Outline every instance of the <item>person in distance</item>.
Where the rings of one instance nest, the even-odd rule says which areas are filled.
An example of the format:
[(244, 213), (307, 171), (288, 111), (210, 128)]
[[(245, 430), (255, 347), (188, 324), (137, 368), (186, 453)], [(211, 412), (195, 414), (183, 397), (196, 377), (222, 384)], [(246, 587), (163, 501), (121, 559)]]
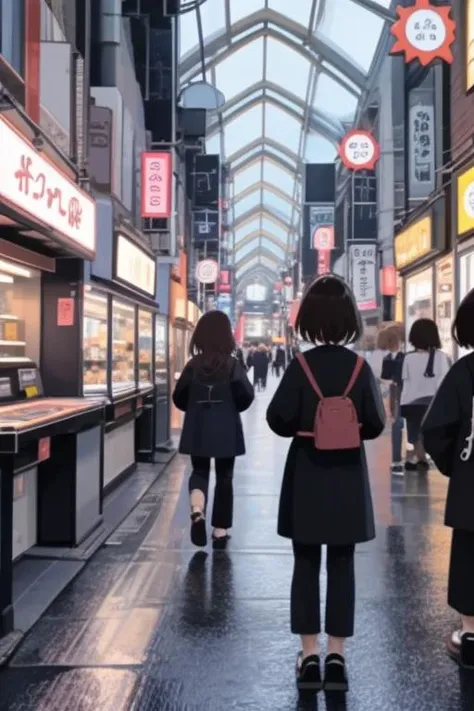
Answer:
[[(425, 448), (442, 474), (450, 479), (445, 514), (445, 525), (453, 529), (448, 586), (448, 605), (461, 616), (461, 626), (447, 639), (447, 648), (449, 655), (465, 668), (474, 669), (474, 519), (473, 512), (474, 490), (474, 353), (470, 353), (455, 362), (441, 383), (423, 421), (421, 429)], [(452, 329), (453, 338), (460, 347), (474, 349), (474, 290), (471, 290), (459, 306)]]
[(207, 546), (206, 515), (211, 459), (215, 459), (216, 483), (211, 524), (214, 528), (212, 536), (214, 548), (226, 548), (233, 517), (233, 474), (235, 457), (245, 454), (245, 443), (240, 413), (249, 408), (254, 399), (254, 390), (248, 379), (243, 365), (232, 354), (236, 350), (230, 322), (226, 314), (219, 311), (210, 311), (202, 316), (195, 328), (190, 344), (190, 359), (176, 385), (173, 395), (173, 401), (176, 407), (186, 413), (178, 452), (191, 456), (192, 470), (189, 482), (191, 513), (191, 539), (194, 544), (202, 547)]
[[(293, 541), (294, 567), (291, 591), (291, 631), (301, 637), (302, 648), (297, 657), (296, 674), (299, 691), (346, 691), (348, 686), (344, 655), (344, 640), (354, 634), (355, 581), (354, 572), (355, 545), (375, 538), (374, 514), (363, 441), (377, 438), (385, 427), (385, 413), (379, 387), (371, 368), (364, 359), (345, 346), (359, 340), (362, 331), (361, 318), (352, 292), (343, 280), (331, 274), (315, 279), (303, 298), (295, 325), (304, 341), (316, 346), (297, 355), (288, 367), (267, 411), (267, 423), (278, 436), (293, 438), (287, 457), (281, 490), (278, 521), (278, 534)], [(321, 675), (319, 637), (321, 630), (319, 586), (322, 545), (327, 545), (327, 565), (328, 587), (326, 606), (325, 632), (329, 636), (323, 683)]]

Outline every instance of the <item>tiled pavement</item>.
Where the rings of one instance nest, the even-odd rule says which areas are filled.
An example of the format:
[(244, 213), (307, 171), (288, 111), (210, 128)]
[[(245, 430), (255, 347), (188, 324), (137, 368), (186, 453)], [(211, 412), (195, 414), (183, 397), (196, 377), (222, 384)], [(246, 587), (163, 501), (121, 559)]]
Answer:
[[(275, 534), (278, 494), (287, 443), (269, 433), (264, 417), (268, 394), (260, 394), (245, 418), (248, 455), (238, 460), (235, 478), (236, 510), (233, 538), (228, 553), (195, 553), (188, 540), (186, 461), (178, 456), (126, 521), (34, 627), (5, 671), (0, 673), (0, 711), (269, 711), (317, 708), (316, 704), (301, 707), (295, 691), (293, 669), (298, 643), (289, 633), (289, 594), (292, 563), (290, 544)], [(353, 711), (474, 711), (474, 683), (471, 677), (462, 675), (444, 654), (443, 639), (456, 620), (445, 604), (450, 533), (442, 524), (446, 484), (437, 472), (425, 477), (410, 473), (404, 479), (392, 481), (389, 471), (389, 439), (386, 435), (368, 447), (378, 532), (377, 540), (359, 547), (356, 554), (358, 583), (356, 636), (347, 648), (351, 690), (346, 700), (318, 698), (319, 709), (349, 709)]]

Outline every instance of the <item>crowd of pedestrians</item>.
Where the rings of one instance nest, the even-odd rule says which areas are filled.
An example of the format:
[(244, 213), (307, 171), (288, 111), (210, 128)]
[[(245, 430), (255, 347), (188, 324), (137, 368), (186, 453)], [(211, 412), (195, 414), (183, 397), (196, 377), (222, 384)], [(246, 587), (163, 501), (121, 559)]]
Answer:
[[(364, 443), (383, 434), (388, 413), (391, 424), (392, 470), (396, 476), (412, 471), (425, 475), (430, 466), (429, 455), (440, 472), (450, 478), (445, 522), (453, 531), (447, 603), (461, 615), (461, 625), (448, 639), (447, 652), (465, 668), (474, 668), (474, 521), (470, 504), (474, 498), (473, 454), (474, 426), (474, 352), (453, 363), (442, 351), (436, 323), (428, 318), (417, 319), (409, 331), (406, 350), (403, 324), (387, 323), (379, 331), (377, 345), (378, 357), (367, 362), (358, 349), (363, 333), (361, 317), (351, 290), (341, 278), (328, 274), (315, 280), (302, 299), (295, 327), (306, 347), (289, 355), (279, 346), (272, 350), (261, 344), (237, 350), (228, 317), (217, 311), (207, 313), (200, 319), (191, 342), (191, 357), (172, 394), (175, 405), (185, 413), (179, 452), (191, 456), (192, 472), (189, 481), (192, 542), (199, 547), (207, 544), (206, 514), (211, 460), (215, 459), (216, 483), (211, 522), (213, 547), (225, 548), (229, 540), (233, 514), (233, 475), (235, 458), (246, 453), (241, 413), (252, 405), (255, 390), (266, 389), (269, 367), (280, 381), (267, 409), (267, 424), (276, 435), (291, 440), (282, 476), (277, 534), (292, 541), (294, 562), (291, 590), (291, 631), (300, 637), (301, 645), (296, 664), (296, 678), (300, 692), (347, 691), (348, 682), (344, 652), (346, 639), (354, 634), (355, 598), (355, 546), (376, 537), (370, 481)], [(462, 348), (474, 348), (474, 290), (462, 302), (453, 325), (453, 338)], [(327, 589), (325, 622), (321, 622), (319, 580), (323, 546), (326, 546)], [(323, 630), (329, 639), (323, 670), (320, 661), (320, 637)], [(380, 383), (388, 384), (387, 408), (382, 397)], [(406, 423), (406, 454), (403, 462), (403, 443)], [(253, 386), (249, 380), (249, 370), (253, 370)]]

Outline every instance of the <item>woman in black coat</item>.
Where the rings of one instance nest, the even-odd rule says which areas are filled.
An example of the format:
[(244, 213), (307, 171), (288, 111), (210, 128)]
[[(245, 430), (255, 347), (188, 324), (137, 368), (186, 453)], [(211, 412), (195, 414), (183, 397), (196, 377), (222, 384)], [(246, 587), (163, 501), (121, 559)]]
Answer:
[(268, 374), (269, 365), (270, 363), (268, 350), (264, 344), (260, 344), (254, 353), (252, 359), (252, 365), (254, 369), (254, 386), (258, 386), (261, 390), (265, 390)]
[(301, 304), (296, 325), (303, 339), (319, 346), (299, 355), (290, 363), (267, 411), (267, 423), (277, 435), (293, 439), (288, 454), (282, 483), (278, 521), (278, 534), (293, 541), (294, 569), (291, 596), (291, 632), (301, 635), (302, 649), (297, 660), (297, 678), (300, 689), (322, 688), (318, 637), (321, 631), (319, 592), (319, 579), (322, 545), (328, 545), (327, 562), (328, 585), (325, 630), (329, 637), (325, 669), (325, 689), (346, 691), (347, 685), (343, 648), (344, 639), (353, 635), (355, 594), (354, 569), (355, 544), (373, 539), (375, 535), (374, 517), (364, 445), (360, 441), (355, 447), (343, 449), (338, 439), (342, 435), (333, 428), (334, 449), (316, 449), (314, 438), (305, 435), (314, 431), (317, 407), (321, 400), (311, 385), (300, 360), (304, 358), (324, 397), (342, 396), (346, 389), (356, 411), (355, 435), (358, 440), (376, 439), (384, 429), (385, 415), (381, 394), (370, 366), (344, 345), (354, 342), (361, 334), (361, 320), (355, 301), (347, 285), (337, 277), (331, 275), (318, 278), (309, 289)]
[[(431, 456), (440, 472), (449, 478), (449, 484), (445, 515), (445, 525), (453, 529), (448, 589), (448, 604), (461, 615), (461, 627), (453, 633), (447, 642), (448, 653), (464, 667), (474, 668), (474, 516), (473, 512), (474, 490), (474, 353), (470, 353), (456, 362), (451, 368), (440, 386), (422, 424), (422, 434), (425, 449)], [(470, 291), (459, 307), (453, 327), (453, 338), (463, 348), (474, 348), (474, 290)]]
[(215, 458), (216, 482), (212, 519), (214, 548), (224, 548), (229, 538), (228, 530), (232, 527), (233, 511), (233, 474), (235, 457), (245, 454), (245, 445), (240, 413), (249, 408), (254, 398), (254, 391), (241, 364), (232, 356), (235, 346), (229, 319), (222, 311), (212, 311), (205, 314), (197, 324), (190, 345), (191, 359), (186, 366), (174, 390), (173, 401), (176, 407), (186, 413), (179, 448), (180, 453), (191, 455), (192, 472), (189, 482), (191, 510), (191, 540), (196, 545), (204, 547), (207, 543), (205, 515), (208, 493), (211, 459)]

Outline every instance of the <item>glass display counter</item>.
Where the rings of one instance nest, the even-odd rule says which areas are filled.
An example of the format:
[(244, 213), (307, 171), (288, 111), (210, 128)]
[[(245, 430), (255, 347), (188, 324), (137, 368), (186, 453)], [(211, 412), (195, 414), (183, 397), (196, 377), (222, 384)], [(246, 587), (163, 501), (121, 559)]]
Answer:
[(139, 385), (140, 389), (145, 389), (153, 387), (153, 314), (149, 311), (139, 309), (138, 314), (138, 369)]
[(84, 380), (84, 394), (92, 394), (97, 392), (106, 393), (107, 389), (108, 322), (108, 297), (97, 291), (91, 290), (85, 292), (84, 305), (83, 358)]
[(126, 391), (136, 389), (135, 348), (135, 307), (132, 305), (114, 298), (112, 300), (112, 371), (111, 375), (112, 389), (112, 396)]

